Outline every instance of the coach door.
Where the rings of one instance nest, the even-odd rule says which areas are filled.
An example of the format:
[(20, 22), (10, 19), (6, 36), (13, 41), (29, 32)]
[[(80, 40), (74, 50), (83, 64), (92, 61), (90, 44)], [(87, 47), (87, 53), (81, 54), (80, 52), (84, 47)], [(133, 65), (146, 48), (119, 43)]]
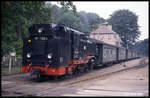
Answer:
[(103, 57), (102, 54), (103, 56), (103, 51), (102, 44), (96, 44), (96, 54), (97, 60), (97, 64), (101, 64), (102, 62)]

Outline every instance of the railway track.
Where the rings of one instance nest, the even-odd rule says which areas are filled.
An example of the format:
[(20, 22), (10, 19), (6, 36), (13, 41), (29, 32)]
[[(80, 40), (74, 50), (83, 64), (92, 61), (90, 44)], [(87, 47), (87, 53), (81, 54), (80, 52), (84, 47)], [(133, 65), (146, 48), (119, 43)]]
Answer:
[(75, 81), (69, 83), (63, 84), (61, 85), (64, 86), (70, 85), (74, 84), (86, 81), (95, 79), (106, 76), (110, 75), (124, 71), (132, 69), (135, 69), (145, 67), (148, 63), (145, 62), (145, 58), (139, 61), (141, 62), (137, 65), (123, 69), (110, 72), (98, 75), (96, 75), (92, 77), (88, 77), (88, 78)]
[[(107, 76), (111, 75), (124, 71), (132, 69), (134, 69), (143, 67), (148, 64), (147, 63), (146, 58), (139, 58), (141, 59), (137, 59), (125, 62), (126, 63), (115, 64), (114, 66), (110, 66), (105, 68), (98, 68), (100, 69), (90, 71), (89, 73), (83, 74), (82, 73), (78, 75), (71, 77), (72, 76), (67, 76), (63, 78), (61, 78), (57, 80), (53, 80), (47, 79), (47, 80), (42, 82), (38, 82), (32, 81), (32, 79), (27, 76), (25, 76), (29, 78), (26, 80), (25, 81), (25, 77), (21, 81), (17, 80), (18, 79), (22, 78), (18, 76), (17, 79), (15, 79), (15, 76), (13, 77), (14, 79), (12, 82), (16, 82), (16, 86), (8, 87), (3, 86), (3, 83), (2, 86), (2, 91), (6, 92), (10, 92), (18, 94), (20, 94), (20, 96), (40, 96), (45, 94), (43, 93), (46, 93), (61, 87), (65, 87), (73, 85), (77, 85), (81, 83), (87, 82), (91, 80)], [(127, 66), (122, 66), (125, 64)], [(5, 80), (7, 80), (6, 78)], [(11, 79), (9, 80), (11, 81)]]

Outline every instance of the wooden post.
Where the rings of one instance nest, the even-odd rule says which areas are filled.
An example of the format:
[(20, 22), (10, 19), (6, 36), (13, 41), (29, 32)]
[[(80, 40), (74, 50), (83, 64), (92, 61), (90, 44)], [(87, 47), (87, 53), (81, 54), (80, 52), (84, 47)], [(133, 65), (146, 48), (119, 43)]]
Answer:
[(9, 64), (9, 74), (11, 74), (11, 68), (12, 64), (10, 63), (12, 63), (12, 59), (10, 55)]

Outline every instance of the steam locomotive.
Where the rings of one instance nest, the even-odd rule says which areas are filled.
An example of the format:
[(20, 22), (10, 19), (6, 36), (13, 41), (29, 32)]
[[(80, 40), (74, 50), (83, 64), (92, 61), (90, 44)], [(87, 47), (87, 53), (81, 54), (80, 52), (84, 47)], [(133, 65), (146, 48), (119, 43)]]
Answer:
[(63, 25), (50, 23), (52, 24), (33, 24), (29, 29), (30, 36), (29, 37), (24, 39), (23, 46), (23, 59), (22, 72), (26, 73), (30, 73), (32, 75), (30, 76), (35, 75), (37, 76), (37, 80), (41, 79), (44, 76), (54, 76), (56, 77), (65, 75), (70, 74), (74, 74), (82, 72), (87, 72), (97, 66), (102, 66), (105, 64), (113, 63), (117, 63), (123, 61), (133, 59), (140, 57), (140, 54), (122, 47), (119, 47), (107, 44), (103, 42), (90, 38), (83, 33)]

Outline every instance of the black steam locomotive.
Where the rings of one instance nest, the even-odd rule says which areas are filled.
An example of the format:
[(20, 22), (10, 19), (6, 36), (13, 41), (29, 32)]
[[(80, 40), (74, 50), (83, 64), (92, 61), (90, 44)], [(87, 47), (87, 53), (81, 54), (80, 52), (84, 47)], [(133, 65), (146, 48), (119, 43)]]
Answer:
[(87, 72), (87, 71), (92, 69), (97, 66), (106, 64), (111, 63), (115, 63), (123, 61), (140, 57), (140, 55), (136, 52), (120, 47), (118, 47), (104, 43), (100, 41), (93, 39), (90, 38), (83, 33), (73, 29), (67, 27), (63, 25), (58, 25), (51, 23), (53, 24), (34, 24), (29, 28), (29, 32), (30, 34), (29, 38), (24, 39), (23, 48), (23, 59), (22, 72), (27, 73), (31, 73), (31, 75), (36, 75), (39, 80), (42, 76), (48, 75), (51, 76), (61, 76), (69, 74), (75, 74), (81, 72)]

